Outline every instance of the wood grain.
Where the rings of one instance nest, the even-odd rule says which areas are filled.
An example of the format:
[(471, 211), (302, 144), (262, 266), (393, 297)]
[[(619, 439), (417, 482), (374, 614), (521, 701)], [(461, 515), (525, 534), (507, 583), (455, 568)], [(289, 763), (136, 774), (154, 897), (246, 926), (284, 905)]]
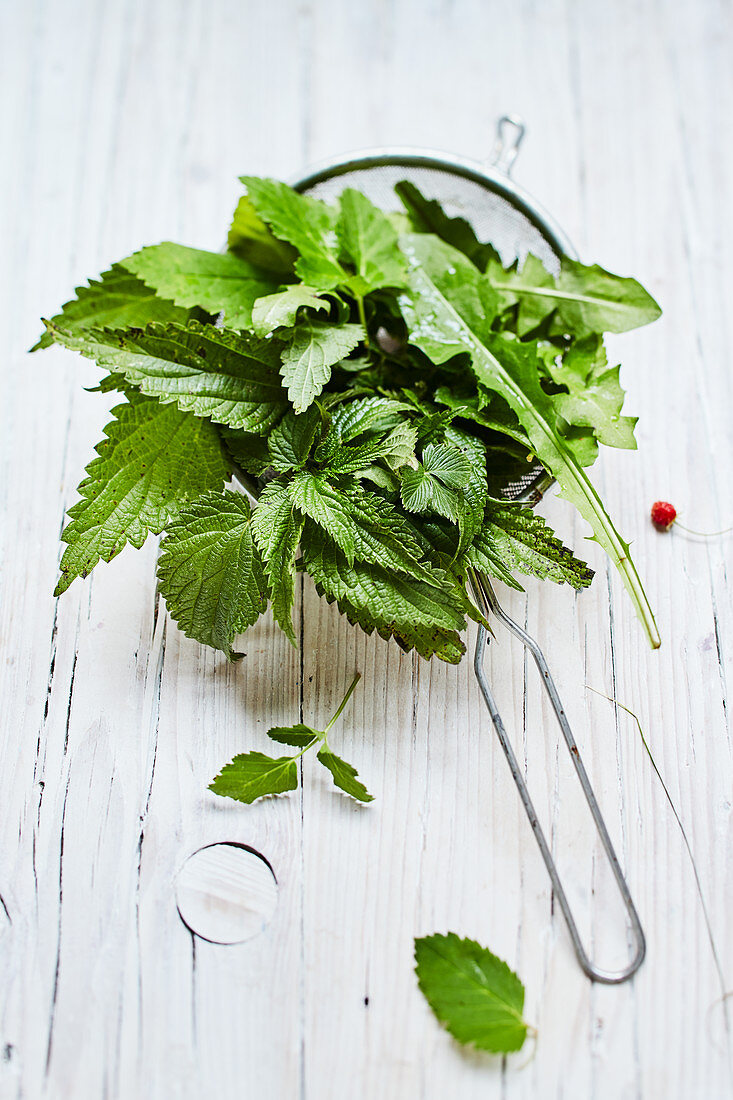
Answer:
[[(733, 770), (728, 690), (733, 676), (731, 536), (705, 541), (653, 532), (646, 515), (654, 498), (673, 499), (691, 527), (714, 530), (731, 523), (733, 284), (733, 9), (723, 0), (522, 1), (458, 0), (283, 1), (185, 0), (31, 0), (0, 5), (1, 130), (0, 291), (4, 323), (2, 632), (0, 778), (0, 1096), (5, 1097), (148, 1097), (407, 1098), (715, 1098), (733, 1095), (732, 1047), (720, 996), (733, 987)], [(245, 637), (245, 661), (234, 667), (180, 635), (155, 599), (153, 542), (52, 599), (63, 516), (108, 415), (102, 398), (84, 393), (95, 369), (57, 349), (28, 357), (40, 323), (81, 282), (145, 243), (171, 238), (199, 247), (219, 247), (243, 171), (292, 177), (314, 160), (359, 147), (406, 142), (485, 158), (492, 146), (494, 118), (508, 110), (524, 115), (530, 130), (514, 174), (558, 218), (584, 257), (643, 279), (665, 308), (661, 323), (612, 342), (638, 423), (639, 454), (606, 452), (593, 474), (634, 551), (658, 615), (664, 647), (649, 653), (621, 588), (564, 503), (550, 498), (542, 509), (575, 546), (585, 545), (599, 577), (582, 597), (541, 583), (501, 598), (545, 647), (648, 933), (649, 957), (634, 982), (620, 988), (593, 987), (580, 973), (507, 769), (491, 734), (468, 661), (456, 669), (425, 663), (355, 631), (306, 584), (297, 597), (303, 647), (294, 651), (266, 618)], [(499, 635), (488, 656), (491, 677), (588, 942), (606, 966), (625, 957), (619, 910), (537, 678), (518, 646)], [(517, 968), (527, 986), (527, 1017), (539, 1030), (536, 1053), (503, 1060), (463, 1052), (439, 1029), (416, 988), (411, 959), (414, 935), (450, 929), (480, 939)], [(264, 748), (269, 724), (325, 720), (357, 668), (364, 677), (334, 738), (378, 799), (367, 808), (351, 804), (306, 759), (301, 793), (245, 807), (214, 798), (205, 785), (235, 751)], [(192, 852), (220, 840), (249, 845), (268, 858), (278, 882), (278, 904), (264, 932), (245, 943), (222, 947), (191, 935), (176, 912), (175, 877)], [(721, 985), (683, 839), (630, 716), (585, 689), (589, 684), (636, 711), (689, 835), (722, 964)]]

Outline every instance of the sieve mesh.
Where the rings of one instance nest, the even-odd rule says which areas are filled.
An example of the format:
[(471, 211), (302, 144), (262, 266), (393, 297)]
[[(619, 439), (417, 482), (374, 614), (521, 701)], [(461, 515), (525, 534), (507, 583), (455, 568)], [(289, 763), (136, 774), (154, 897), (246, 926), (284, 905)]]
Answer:
[[(387, 211), (400, 211), (404, 209), (393, 188), (400, 180), (410, 180), (426, 198), (438, 200), (449, 217), (461, 216), (470, 223), (480, 240), (492, 242), (506, 265), (518, 259), (522, 262), (531, 251), (553, 274), (559, 271), (561, 249), (547, 228), (543, 228), (539, 218), (534, 219), (521, 200), (513, 199), (511, 192), (489, 176), (466, 175), (457, 169), (417, 162), (413, 156), (394, 156), (336, 165), (302, 181), (298, 189), (326, 202), (334, 202), (345, 188), (352, 187), (364, 193), (378, 206)], [(524, 475), (507, 480), (501, 487), (501, 494), (509, 499), (536, 503), (552, 481), (540, 464), (533, 464)]]

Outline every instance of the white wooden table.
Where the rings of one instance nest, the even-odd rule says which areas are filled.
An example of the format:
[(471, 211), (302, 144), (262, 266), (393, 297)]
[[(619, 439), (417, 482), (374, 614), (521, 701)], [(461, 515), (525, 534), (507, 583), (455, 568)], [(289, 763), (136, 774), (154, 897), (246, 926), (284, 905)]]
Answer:
[[(7, 0), (0, 8), (1, 135), (0, 275), (4, 386), (1, 441), (5, 453), (0, 776), (0, 1095), (4, 1098), (379, 1098), (717, 1098), (731, 1095), (731, 1044), (720, 996), (733, 987), (732, 757), (728, 687), (733, 672), (731, 536), (705, 541), (656, 534), (646, 517), (654, 498), (673, 499), (693, 527), (716, 530), (733, 522), (730, 486), (733, 318), (733, 9), (722, 0), (564, 2), (256, 0)], [(649, 652), (618, 582), (563, 503), (548, 499), (542, 509), (599, 570), (589, 593), (530, 583), (526, 596), (502, 592), (507, 606), (545, 645), (648, 934), (649, 956), (634, 982), (618, 988), (593, 986), (582, 976), (467, 661), (457, 669), (423, 662), (355, 631), (306, 584), (300, 599), (303, 648), (295, 652), (267, 619), (245, 639), (246, 658), (235, 667), (183, 637), (155, 602), (153, 540), (53, 599), (62, 520), (112, 404), (81, 389), (96, 382), (95, 368), (57, 349), (28, 357), (40, 323), (82, 281), (143, 244), (167, 238), (218, 249), (244, 172), (289, 177), (317, 158), (374, 144), (421, 144), (481, 158), (491, 150), (495, 117), (508, 109), (524, 115), (530, 131), (514, 174), (559, 219), (584, 258), (642, 278), (665, 307), (662, 322), (612, 343), (638, 424), (639, 453), (605, 452), (594, 474), (647, 582), (665, 644)], [(625, 956), (620, 916), (552, 718), (521, 652), (501, 636), (488, 662), (540, 811), (595, 955), (609, 965)], [(439, 1028), (417, 990), (411, 960), (413, 936), (448, 929), (480, 939), (517, 969), (527, 986), (526, 1016), (540, 1032), (536, 1049), (503, 1060), (464, 1052)], [(364, 678), (335, 738), (378, 799), (365, 809), (336, 794), (308, 761), (302, 793), (246, 807), (210, 795), (207, 782), (236, 751), (265, 748), (269, 724), (325, 720), (357, 668)], [(277, 907), (264, 933), (237, 946), (214, 945), (189, 932), (177, 914), (174, 878), (193, 851), (219, 840), (249, 845), (269, 859), (278, 881)], [(721, 988), (683, 840), (631, 720), (584, 685), (615, 696), (638, 714), (690, 837), (723, 968)]]

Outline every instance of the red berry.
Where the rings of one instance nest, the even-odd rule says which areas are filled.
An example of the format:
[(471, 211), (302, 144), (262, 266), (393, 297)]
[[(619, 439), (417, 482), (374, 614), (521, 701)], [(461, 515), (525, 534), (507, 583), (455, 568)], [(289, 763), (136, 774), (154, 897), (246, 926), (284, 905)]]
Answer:
[(670, 529), (675, 521), (677, 514), (675, 507), (670, 503), (663, 501), (657, 501), (652, 505), (651, 512), (651, 518), (652, 522), (657, 529), (665, 531)]

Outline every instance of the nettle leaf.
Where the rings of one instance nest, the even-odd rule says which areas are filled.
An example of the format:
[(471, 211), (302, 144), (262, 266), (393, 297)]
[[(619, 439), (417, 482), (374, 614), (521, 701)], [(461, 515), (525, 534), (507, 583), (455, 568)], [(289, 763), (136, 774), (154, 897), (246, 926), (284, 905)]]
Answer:
[(278, 743), (286, 744), (292, 747), (302, 748), (307, 747), (322, 739), (323, 733), (304, 724), (298, 723), (288, 727), (272, 727), (267, 732), (267, 736), (272, 740)]
[(327, 768), (333, 778), (334, 785), (358, 801), (365, 803), (373, 801), (373, 797), (368, 792), (363, 783), (359, 780), (357, 771), (349, 764), (334, 753), (328, 748), (324, 746), (317, 754), (317, 758), (322, 765)]
[(327, 461), (326, 470), (335, 474), (360, 473), (371, 468), (376, 461), (383, 460), (391, 470), (398, 470), (414, 459), (414, 454), (417, 437), (417, 428), (406, 422), (399, 425), (384, 436), (370, 439), (360, 444), (348, 444), (340, 446)]
[(461, 488), (461, 507), (458, 514), (460, 537), (455, 555), (460, 555), (471, 543), (484, 523), (484, 512), (488, 497), (488, 491), (486, 465), (486, 451), (482, 441), (451, 424), (446, 430), (446, 440), (448, 444), (458, 449), (465, 455), (470, 471), (465, 483)]
[(232, 651), (232, 641), (257, 619), (267, 606), (267, 590), (261, 560), (253, 541), (250, 526), (250, 508), (245, 496), (227, 490), (224, 494), (206, 493), (180, 510), (178, 517), (169, 526), (162, 542), (158, 568), (159, 585), (170, 613), (187, 636), (221, 650), (232, 660), (239, 656)]
[(336, 433), (341, 441), (346, 442), (358, 439), (363, 436), (381, 435), (403, 423), (406, 412), (411, 411), (411, 406), (407, 403), (399, 400), (377, 396), (359, 398), (337, 406), (332, 411), (331, 430)]
[(311, 405), (305, 413), (299, 415), (292, 412), (287, 413), (276, 428), (271, 431), (268, 442), (271, 464), (276, 471), (286, 472), (292, 469), (300, 469), (305, 464), (317, 433), (324, 423), (320, 409), (315, 405)]
[(356, 275), (348, 279), (348, 286), (353, 292), (361, 296), (383, 287), (403, 287), (406, 274), (406, 264), (399, 250), (397, 234), (387, 216), (363, 194), (351, 188), (346, 188), (340, 196), (340, 216), (337, 226), (338, 239), (344, 252), (356, 269)]
[(219, 430), (227, 450), (238, 467), (253, 476), (260, 476), (271, 464), (266, 439), (254, 433), (222, 426)]
[(309, 473), (300, 473), (295, 476), (288, 486), (288, 492), (291, 500), (298, 509), (322, 528), (337, 544), (344, 552), (349, 563), (353, 563), (356, 539), (356, 528), (352, 518), (350, 502), (322, 475)]
[[(89, 280), (89, 285), (76, 288), (76, 298), (64, 304), (60, 313), (52, 318), (51, 324), (71, 333), (79, 333), (93, 328), (112, 327), (143, 326), (152, 321), (175, 321), (183, 323), (187, 320), (188, 311), (159, 296), (141, 280), (117, 263), (97, 280)], [(54, 341), (53, 333), (48, 328), (30, 351), (50, 346)]]
[(295, 508), (285, 485), (278, 481), (272, 481), (264, 488), (252, 515), (252, 533), (263, 560), (269, 586), (273, 616), (294, 646), (296, 641), (292, 620), (292, 610), (294, 599), (295, 558), (303, 527), (303, 517)]
[(430, 582), (357, 560), (351, 565), (336, 543), (326, 544), (316, 526), (306, 521), (301, 540), (301, 548), (306, 569), (318, 587), (337, 601), (344, 600), (359, 612), (365, 612), (374, 622), (384, 626), (410, 629), (415, 626), (423, 626), (457, 632), (464, 629), (468, 602), (465, 594), (446, 576), (436, 571)]
[(210, 313), (224, 312), (226, 327), (236, 329), (248, 328), (252, 322), (252, 306), (257, 299), (275, 290), (277, 284), (262, 271), (229, 252), (209, 252), (170, 242), (146, 247), (121, 262), (122, 266), (132, 272), (164, 297), (172, 299), (177, 305), (187, 307), (198, 306)]
[(438, 934), (415, 939), (416, 972), (419, 986), (439, 1022), (461, 1043), (472, 1044), (480, 1049), (496, 1053), (504, 1053), (519, 1050), (525, 1041), (528, 1027), (523, 1018), (524, 988), (516, 974), (500, 959), (475, 941), (458, 937), (454, 932), (443, 935)]
[(288, 391), (288, 395), (297, 413), (303, 412), (319, 394), (330, 378), (332, 366), (353, 351), (363, 337), (363, 330), (359, 324), (347, 324), (333, 325), (320, 321), (304, 319), (294, 329), (282, 352), (281, 374)]
[[(504, 571), (513, 569), (525, 574), (569, 584), (578, 591), (592, 582), (593, 571), (559, 540), (545, 520), (530, 509), (488, 503), (483, 525), (473, 544), (466, 553), (466, 561), (474, 567), (506, 580)], [(513, 581), (512, 587), (520, 587)]]
[(560, 274), (556, 279), (550, 278), (538, 259), (533, 257), (531, 263), (525, 265), (519, 277), (493, 277), (493, 287), (502, 292), (507, 291), (517, 299), (532, 298), (544, 304), (533, 307), (536, 315), (546, 315), (556, 308), (561, 321), (567, 330), (579, 337), (602, 332), (622, 333), (652, 322), (661, 315), (661, 309), (648, 292), (634, 279), (614, 275), (597, 265), (587, 266), (566, 257), (562, 257)]
[(609, 446), (636, 449), (636, 441), (633, 434), (637, 418), (620, 415), (625, 396), (619, 380), (620, 367), (609, 368), (602, 336), (592, 335), (573, 344), (565, 355), (560, 365), (552, 365), (551, 371), (554, 381), (567, 387), (569, 394), (558, 394), (553, 400), (559, 413), (570, 425), (591, 429), (599, 442)]
[(215, 794), (231, 798), (249, 805), (259, 798), (288, 792), (296, 789), (298, 785), (297, 766), (295, 759), (290, 757), (272, 758), (257, 751), (235, 756), (230, 764), (226, 764), (208, 787)]
[(103, 368), (123, 375), (129, 383), (164, 403), (176, 402), (179, 408), (230, 426), (265, 435), (279, 419), (288, 405), (278, 372), (279, 356), (277, 344), (191, 320), (185, 326), (177, 324), (150, 324), (145, 329), (95, 330), (75, 335), (50, 324), (49, 329), (57, 342), (94, 360)]
[(299, 282), (275, 293), (258, 299), (254, 304), (252, 311), (252, 326), (256, 335), (265, 337), (279, 327), (289, 327), (295, 325), (299, 310), (303, 308), (310, 308), (319, 311), (329, 311), (329, 302), (323, 298), (312, 288)]
[(235, 210), (228, 236), (228, 248), (230, 252), (260, 268), (282, 277), (292, 274), (297, 252), (288, 244), (276, 238), (255, 210), (249, 197), (245, 195), (241, 197)]
[(603, 547), (620, 573), (651, 644), (655, 648), (661, 643), (654, 618), (627, 544), (617, 532), (594, 487), (558, 429), (557, 414), (552, 399), (540, 386), (540, 363), (534, 347), (504, 334), (492, 334), (486, 317), (476, 308), (484, 278), (461, 254), (433, 237), (414, 235), (403, 240), (402, 247), (410, 262), (410, 293), (401, 299), (412, 341), (438, 365), (451, 359), (459, 349), (470, 353), (473, 373), (483, 386), (500, 394), (515, 412), (541, 464), (556, 477), (565, 498), (572, 502), (593, 530), (592, 538)]
[(128, 542), (137, 548), (141, 547), (149, 533), (158, 534), (177, 514), (184, 503), (208, 490), (221, 488), (228, 476), (229, 470), (216, 430), (206, 422), (137, 394), (130, 394), (127, 402), (112, 409), (115, 419), (105, 429), (106, 438), (96, 448), (98, 455), (86, 468), (87, 477), (79, 486), (80, 500), (68, 510), (70, 520), (61, 537), (68, 544), (61, 561), (61, 576), (54, 595), (60, 595), (78, 577), (86, 577), (99, 560), (110, 561)]
[(422, 462), (414, 469), (406, 465), (401, 472), (401, 497), (403, 505), (408, 511), (421, 512), (431, 509), (451, 520), (457, 521), (462, 509), (463, 502), (462, 495), (457, 491), (465, 486), (471, 477), (471, 460), (460, 448), (446, 444), (428, 444), (423, 451)]
[(406, 209), (413, 227), (418, 232), (433, 234), (461, 252), (481, 271), (485, 271), (490, 258), (501, 265), (499, 254), (491, 244), (485, 244), (479, 241), (470, 223), (462, 217), (451, 217), (447, 215), (438, 201), (433, 199), (427, 199), (411, 181), (401, 181), (395, 185), (395, 190)]
[(269, 225), (274, 236), (293, 245), (300, 254), (295, 264), (295, 271), (303, 282), (319, 290), (330, 290), (343, 283), (348, 275), (337, 259), (338, 246), (335, 228), (337, 213), (335, 209), (308, 196), (299, 194), (285, 184), (275, 180), (244, 176), (240, 180), (247, 188), (249, 198), (258, 215)]

